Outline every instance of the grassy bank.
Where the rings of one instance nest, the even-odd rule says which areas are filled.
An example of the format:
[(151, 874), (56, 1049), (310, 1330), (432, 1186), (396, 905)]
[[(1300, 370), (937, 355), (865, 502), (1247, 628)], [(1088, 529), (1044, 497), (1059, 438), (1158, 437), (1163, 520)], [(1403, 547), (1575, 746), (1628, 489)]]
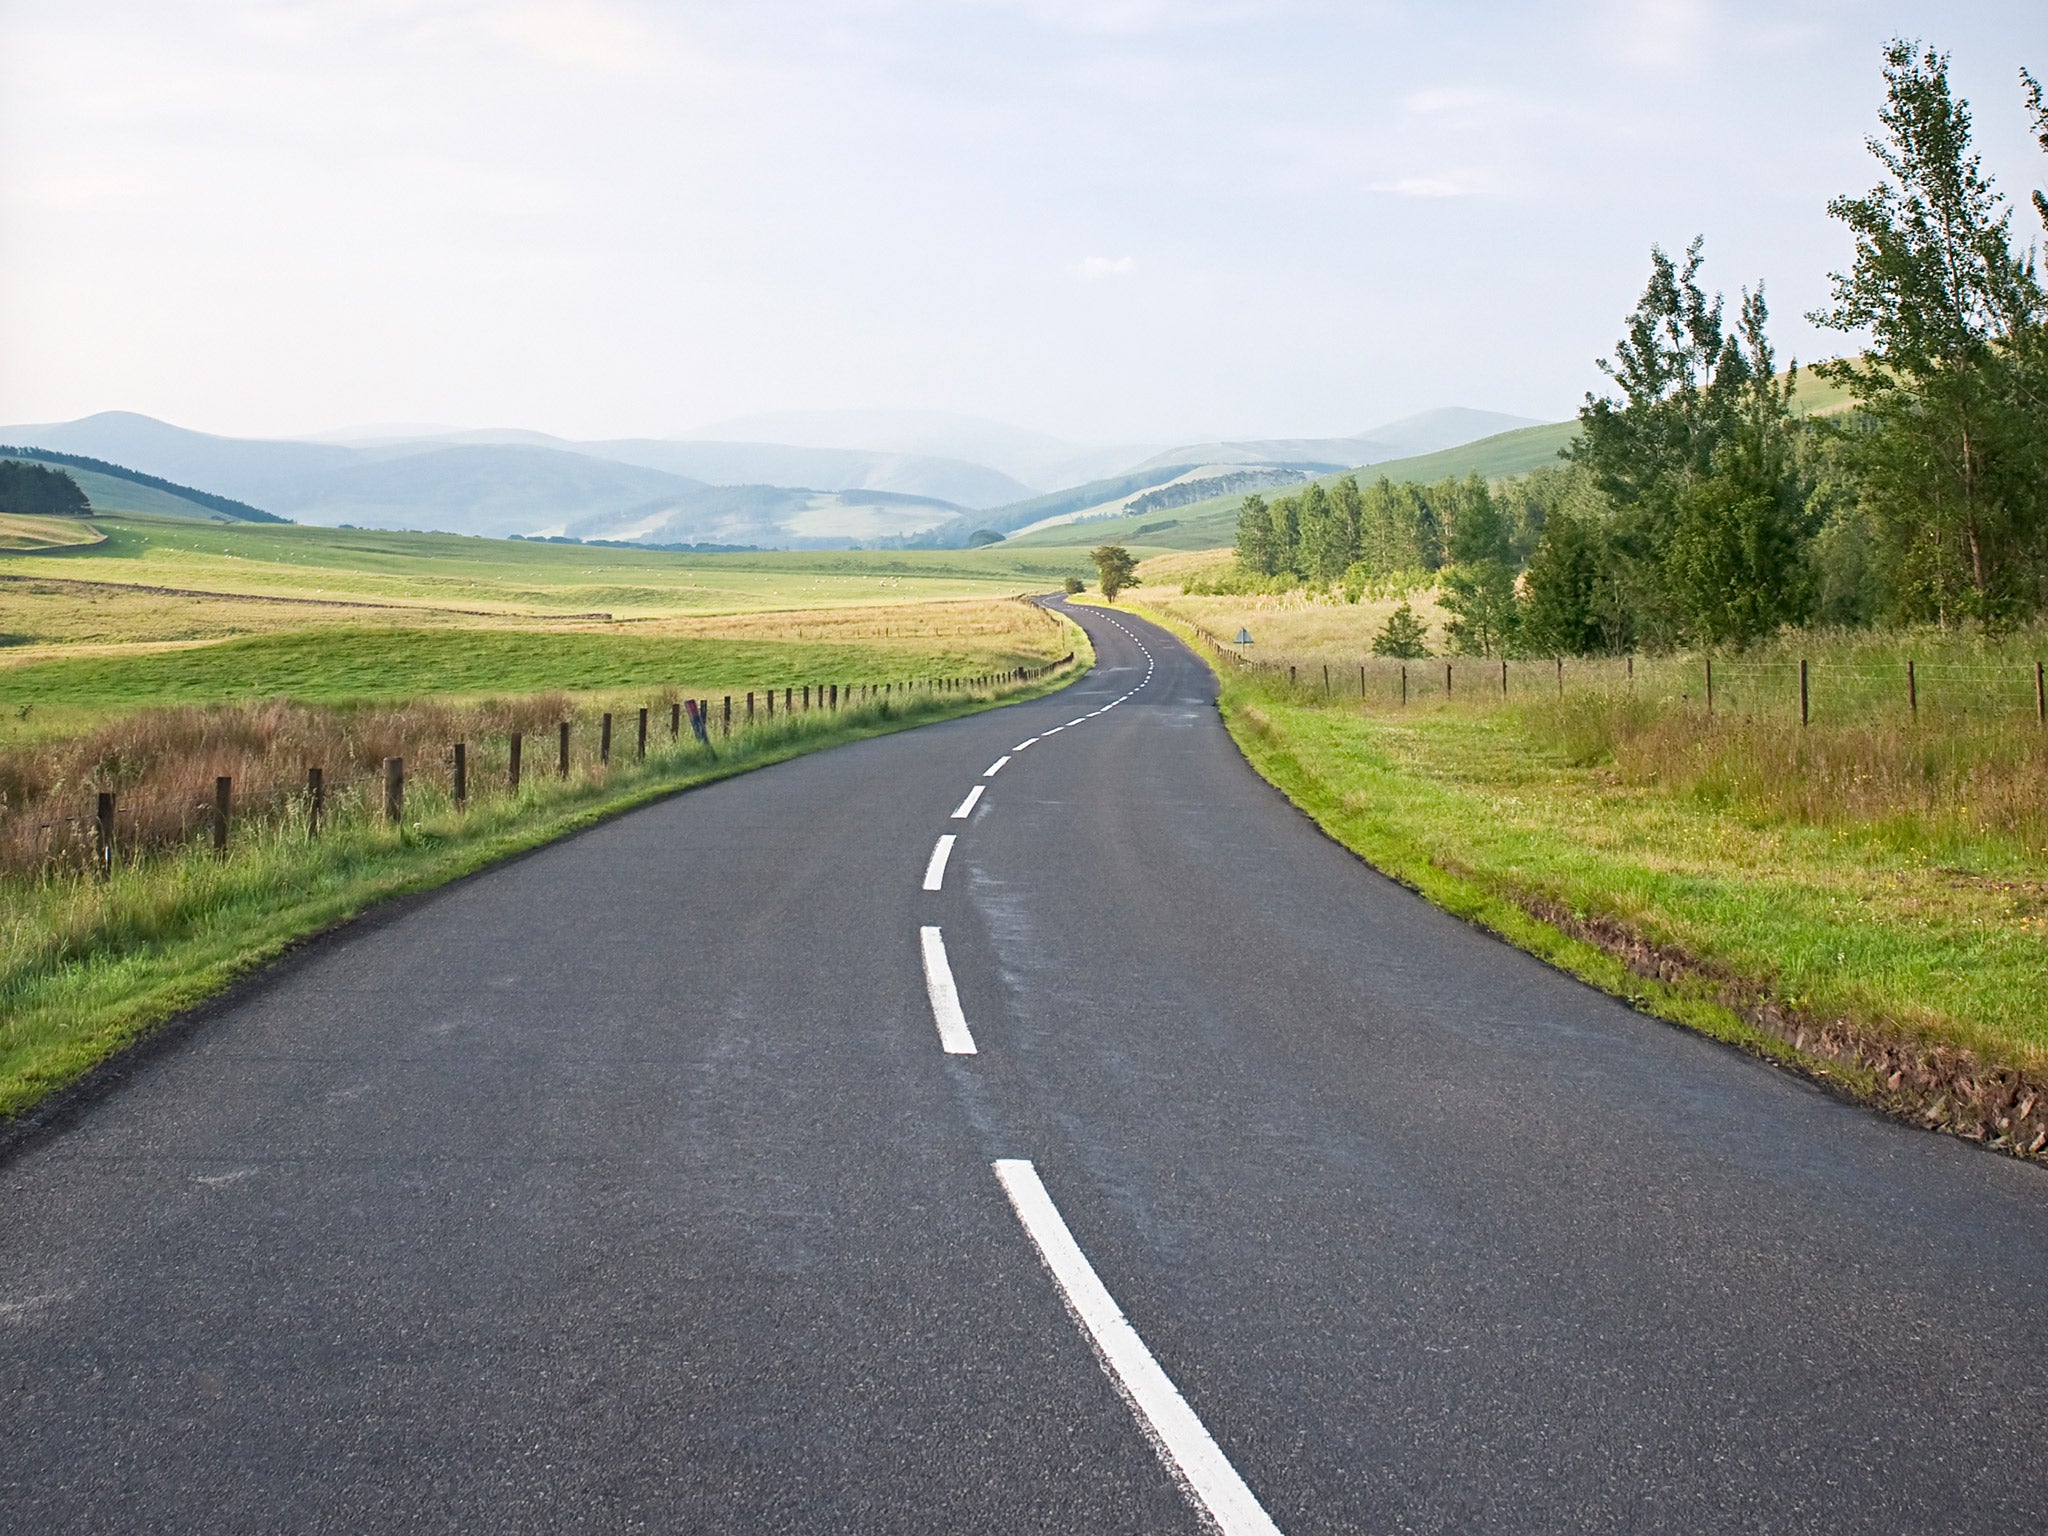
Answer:
[(1081, 638), (1076, 663), (1032, 683), (973, 691), (915, 692), (832, 711), (764, 718), (704, 745), (657, 730), (647, 760), (634, 761), (631, 734), (621, 734), (608, 767), (581, 750), (569, 777), (555, 777), (549, 760), (535, 753), (518, 793), (474, 794), (466, 808), (456, 807), (438, 771), (409, 783), (402, 823), (386, 825), (373, 781), (364, 780), (330, 798), (320, 837), (309, 838), (302, 804), (249, 820), (221, 858), (191, 839), (118, 865), (105, 881), (63, 866), (0, 888), (0, 1118), (18, 1114), (171, 1017), (316, 934), (398, 895), (424, 890), (656, 798), (799, 754), (945, 718), (1064, 686), (1091, 659)]
[[(1756, 707), (1706, 715), (1697, 658), (1572, 674), (1560, 703), (1551, 662), (1512, 676), (1503, 699), (1497, 663), (1467, 662), (1470, 692), (1399, 695), (1353, 650), (1325, 696), (1320, 661), (1267, 672), (1221, 662), (1223, 717), (1251, 763), (1341, 842), (1436, 902), (1646, 1010), (1728, 1040), (1912, 1118), (2022, 1154), (2048, 1149), (2048, 942), (2044, 747), (2030, 705), (2003, 696), (2030, 640), (1974, 644), (1985, 687), (1965, 692), (1959, 656), (1949, 713), (1924, 700), (1917, 723), (1904, 702), (1902, 657), (1872, 652), (1870, 638), (1840, 637), (1870, 673), (1864, 692), (1837, 691), (1834, 718), (1802, 727), (1784, 686), (1785, 656), (1749, 657)], [(1195, 634), (1173, 592), (1142, 593), (1165, 620)], [(1897, 640), (1891, 649), (1938, 650), (1924, 635)], [(1442, 659), (1410, 666), (1441, 679)]]

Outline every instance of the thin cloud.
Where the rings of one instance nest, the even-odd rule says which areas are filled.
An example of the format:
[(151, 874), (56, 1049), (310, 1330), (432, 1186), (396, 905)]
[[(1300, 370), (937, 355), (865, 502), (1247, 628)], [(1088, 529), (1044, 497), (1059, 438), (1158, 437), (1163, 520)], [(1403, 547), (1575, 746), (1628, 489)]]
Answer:
[(1072, 270), (1083, 280), (1092, 282), (1107, 279), (1130, 277), (1137, 269), (1135, 258), (1127, 255), (1119, 257), (1090, 256), (1075, 264)]

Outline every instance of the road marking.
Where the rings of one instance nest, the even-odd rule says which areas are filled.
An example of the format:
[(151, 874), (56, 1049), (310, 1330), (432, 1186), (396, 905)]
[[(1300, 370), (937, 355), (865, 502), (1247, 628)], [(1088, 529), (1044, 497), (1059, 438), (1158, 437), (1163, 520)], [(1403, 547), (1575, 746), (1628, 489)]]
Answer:
[(1087, 716), (1082, 716), (1073, 721), (1067, 722), (1068, 726), (1076, 726), (1085, 720)]
[(941, 890), (944, 875), (951, 852), (956, 841), (955, 834), (946, 834), (939, 837), (931, 854), (923, 882), (923, 890), (933, 892)]
[(949, 1054), (978, 1054), (963, 1014), (939, 926), (923, 926), (921, 930), (923, 965), (932, 1008), (944, 1051)]
[(1066, 728), (1066, 726), (1052, 728), (1044, 733), (1045, 738), (1058, 733)]
[(1224, 1536), (1281, 1536), (1277, 1528), (1103, 1286), (1028, 1160), (1003, 1158), (992, 1165), (1019, 1218), (1056, 1283), (1069, 1310), (1089, 1338), (1105, 1371), (1125, 1400), (1171, 1476)]
[(1013, 753), (1022, 751), (1038, 741), (1038, 737), (1034, 736), (1019, 744), (1011, 749)]
[(984, 773), (983, 778), (991, 778), (1003, 768), (1011, 759), (1007, 754), (998, 758)]
[(978, 784), (973, 787), (960, 805), (951, 815), (951, 819), (964, 819), (968, 817), (982, 794), (985, 786)]

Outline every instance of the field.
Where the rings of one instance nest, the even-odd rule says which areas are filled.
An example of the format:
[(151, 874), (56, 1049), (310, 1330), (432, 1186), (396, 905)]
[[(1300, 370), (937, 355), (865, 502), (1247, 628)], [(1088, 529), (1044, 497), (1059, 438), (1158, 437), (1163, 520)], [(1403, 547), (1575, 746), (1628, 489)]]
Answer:
[[(0, 553), (0, 1112), (14, 1113), (287, 946), (394, 894), (424, 888), (652, 797), (788, 756), (1059, 686), (1073, 673), (1059, 660), (1085, 645), (1076, 626), (1018, 598), (1087, 566), (1083, 550), (701, 556), (430, 535), (126, 517), (97, 519), (103, 542)], [(390, 757), (407, 763), (403, 821), (384, 819), (381, 768)], [(226, 856), (212, 851), (215, 781), (231, 784)], [(709, 700), (708, 743), (680, 722), (683, 699)], [(312, 837), (308, 767), (324, 772), (320, 837)], [(113, 796), (111, 869), (98, 819), (101, 793)], [(455, 803), (452, 760), (463, 743), (469, 794)], [(512, 732), (529, 748), (516, 791), (510, 773)], [(567, 727), (572, 770), (557, 772), (558, 731)], [(642, 709), (651, 724), (644, 761), (637, 733)], [(617, 721), (610, 760), (603, 756), (606, 718)]]
[(41, 551), (83, 547), (101, 542), (102, 534), (88, 522), (78, 519), (7, 514), (0, 514), (0, 551), (22, 550)]
[[(1131, 596), (1191, 637), (1254, 633), (1254, 660), (1220, 659), (1226, 721), (1254, 764), (1344, 843), (1426, 895), (1642, 1006), (1744, 1045), (1904, 1115), (2021, 1153), (2048, 1149), (2048, 873), (2048, 733), (2040, 721), (2035, 658), (2048, 652), (2048, 634), (1804, 634), (1740, 657), (1716, 657), (1713, 710), (1708, 710), (1705, 656), (1510, 663), (1462, 658), (1421, 661), (1402, 664), (1370, 658), (1371, 605), (1187, 597), (1160, 581)], [(1807, 723), (1801, 724), (1800, 663), (1807, 663)]]

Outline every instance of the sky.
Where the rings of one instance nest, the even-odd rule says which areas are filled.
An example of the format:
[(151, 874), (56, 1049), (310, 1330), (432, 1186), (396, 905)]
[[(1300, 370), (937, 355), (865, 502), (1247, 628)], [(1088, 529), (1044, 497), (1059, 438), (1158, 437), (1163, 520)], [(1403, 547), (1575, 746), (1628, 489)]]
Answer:
[(2048, 5), (2012, 0), (1931, 4), (1632, 0), (1513, 4), (1196, 0), (668, 0), (0, 0), (0, 422), (46, 422), (126, 408), (212, 432), (282, 436), (379, 422), (525, 427), (580, 437), (668, 435), (752, 412), (876, 408), (958, 411), (1090, 443), (1337, 434), (1451, 403), (1556, 420), (1575, 409), (1643, 283), (1650, 246), (1705, 236), (1711, 286), (1766, 282), (1781, 352), (1811, 359), (1843, 348), (1803, 320), (1850, 251), (1826, 199), (1870, 186), (1883, 40), (1905, 34), (1948, 49), (1988, 167), (2017, 206), (2015, 230), (2038, 236), (2025, 191), (2048, 181), (2019, 100), (2018, 67), (2048, 74)]

